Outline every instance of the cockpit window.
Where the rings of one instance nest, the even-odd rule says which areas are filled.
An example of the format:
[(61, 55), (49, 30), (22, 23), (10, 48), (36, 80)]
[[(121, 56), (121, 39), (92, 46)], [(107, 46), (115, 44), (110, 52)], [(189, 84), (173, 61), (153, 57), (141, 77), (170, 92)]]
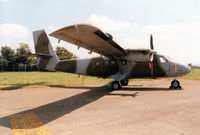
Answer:
[(105, 62), (105, 65), (108, 65), (109, 63), (109, 61), (107, 59)]
[(111, 64), (115, 64), (117, 63), (113, 60), (112, 59)]
[(167, 60), (172, 60), (170, 61), (174, 60), (168, 56), (166, 56)]
[(166, 58), (165, 58), (162, 56), (159, 57), (161, 63), (166, 63), (167, 62)]

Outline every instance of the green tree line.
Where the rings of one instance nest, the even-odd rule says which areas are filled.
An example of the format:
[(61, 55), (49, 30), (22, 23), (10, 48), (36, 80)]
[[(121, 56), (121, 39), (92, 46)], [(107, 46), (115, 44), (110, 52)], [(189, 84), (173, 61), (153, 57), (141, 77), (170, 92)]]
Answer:
[[(5, 45), (0, 48), (0, 72), (9, 71), (44, 71), (44, 69), (39, 69), (37, 66), (36, 62), (36, 58), (32, 57), (30, 57), (26, 54), (32, 54), (31, 50), (28, 44), (26, 43), (21, 42), (20, 44), (19, 42), (19, 47), (15, 50), (10, 47)], [(57, 48), (56, 46), (56, 54), (57, 54), (59, 59), (62, 60), (74, 58), (76, 58), (76, 56), (63, 47), (58, 46)]]

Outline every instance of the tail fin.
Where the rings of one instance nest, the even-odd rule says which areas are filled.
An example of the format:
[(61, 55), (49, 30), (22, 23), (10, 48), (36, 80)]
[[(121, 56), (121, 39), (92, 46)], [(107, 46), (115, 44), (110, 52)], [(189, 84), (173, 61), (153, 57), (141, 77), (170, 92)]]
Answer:
[(43, 30), (37, 30), (39, 31), (34, 31), (33, 34), (35, 49), (37, 60), (38, 67), (52, 71), (55, 71), (55, 67), (58, 63), (59, 61), (57, 56), (53, 49), (52, 45), (51, 44), (45, 31)]

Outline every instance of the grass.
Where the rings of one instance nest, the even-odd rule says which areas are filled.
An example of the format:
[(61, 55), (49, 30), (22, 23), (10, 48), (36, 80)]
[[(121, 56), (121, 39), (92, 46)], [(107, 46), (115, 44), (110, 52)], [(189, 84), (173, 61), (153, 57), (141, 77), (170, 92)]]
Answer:
[(92, 84), (96, 85), (99, 84), (103, 84), (107, 83), (111, 81), (111, 79), (104, 79), (93, 77), (86, 76), (82, 76), (78, 77), (78, 75), (71, 74), (67, 73), (57, 72), (4, 72), (0, 73), (0, 90), (8, 90), (33, 87), (37, 87), (56, 86), (61, 86), (80, 85), (84, 85)]
[[(59, 72), (0, 72), (0, 90), (11, 90), (25, 88), (41, 87), (54, 86), (58, 86), (62, 87), (62, 86), (81, 85), (93, 85), (106, 84), (112, 81), (112, 79), (103, 79), (94, 77), (84, 76), (80, 76), (78, 79), (78, 75), (71, 74), (67, 73)], [(191, 73), (185, 76), (183, 76), (183, 79), (187, 79), (200, 80), (200, 69), (193, 69)], [(145, 80), (143, 79), (136, 79), (139, 80)], [(136, 81), (135, 78), (134, 81)]]
[(200, 69), (198, 68), (194, 68), (191, 72), (191, 73), (187, 75), (182, 77), (184, 79), (198, 80), (200, 80)]

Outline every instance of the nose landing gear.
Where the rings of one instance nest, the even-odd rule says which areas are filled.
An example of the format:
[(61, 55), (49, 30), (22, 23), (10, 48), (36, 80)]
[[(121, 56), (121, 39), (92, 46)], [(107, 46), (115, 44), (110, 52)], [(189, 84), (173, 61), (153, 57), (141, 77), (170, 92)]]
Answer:
[(121, 85), (123, 86), (127, 86), (129, 82), (128, 79), (124, 79), (120, 81)]
[(174, 79), (171, 83), (170, 89), (181, 89), (183, 87), (180, 86), (180, 82), (178, 80)]

